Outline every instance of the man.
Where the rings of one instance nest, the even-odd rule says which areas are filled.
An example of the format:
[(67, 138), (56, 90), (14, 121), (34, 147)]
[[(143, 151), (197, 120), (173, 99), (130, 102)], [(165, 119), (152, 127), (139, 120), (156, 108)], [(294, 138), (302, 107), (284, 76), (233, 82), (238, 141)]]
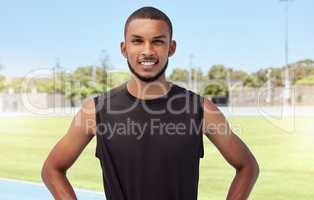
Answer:
[(88, 143), (96, 135), (97, 140), (96, 155), (99, 159), (102, 168), (105, 193), (108, 200), (196, 200), (197, 196), (199, 172), (199, 159), (203, 157), (203, 145), (202, 134), (205, 134), (218, 149), (224, 157), (236, 170), (236, 174), (232, 182), (227, 196), (229, 200), (247, 199), (256, 181), (259, 171), (258, 165), (254, 157), (244, 143), (233, 133), (223, 115), (211, 101), (183, 88), (169, 82), (165, 79), (165, 71), (168, 64), (168, 58), (174, 54), (176, 49), (176, 43), (172, 38), (172, 25), (168, 17), (158, 9), (151, 7), (144, 7), (131, 14), (126, 23), (124, 32), (125, 41), (121, 43), (121, 52), (126, 59), (133, 76), (128, 82), (92, 99), (86, 101), (74, 118), (67, 133), (56, 145), (52, 150), (43, 166), (42, 173), (43, 180), (55, 199), (76, 199), (73, 189), (66, 176), (66, 172), (75, 161)]

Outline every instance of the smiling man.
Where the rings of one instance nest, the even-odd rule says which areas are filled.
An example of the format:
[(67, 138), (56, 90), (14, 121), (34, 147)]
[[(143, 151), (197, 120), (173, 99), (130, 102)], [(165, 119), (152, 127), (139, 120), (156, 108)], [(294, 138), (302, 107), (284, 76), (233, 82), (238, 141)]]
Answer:
[(227, 161), (235, 168), (236, 174), (232, 182), (226, 199), (238, 200), (247, 199), (256, 181), (259, 172), (258, 165), (254, 157), (247, 147), (231, 130), (224, 116), (211, 101), (166, 80), (165, 73), (168, 63), (168, 59), (175, 53), (176, 43), (172, 38), (172, 24), (168, 17), (158, 9), (151, 7), (144, 7), (137, 10), (127, 18), (124, 32), (125, 40), (120, 44), (122, 53), (126, 60), (132, 75), (131, 80), (105, 93), (86, 101), (74, 118), (67, 133), (56, 145), (50, 153), (43, 167), (42, 178), (50, 191), (56, 199), (76, 199), (73, 189), (66, 176), (66, 172), (75, 161), (86, 146), (95, 135), (97, 139), (96, 156), (100, 162), (103, 174), (103, 181), (106, 198), (110, 200), (196, 200), (198, 192), (199, 170), (199, 160), (204, 156), (203, 135), (207, 136), (211, 142), (215, 145)]

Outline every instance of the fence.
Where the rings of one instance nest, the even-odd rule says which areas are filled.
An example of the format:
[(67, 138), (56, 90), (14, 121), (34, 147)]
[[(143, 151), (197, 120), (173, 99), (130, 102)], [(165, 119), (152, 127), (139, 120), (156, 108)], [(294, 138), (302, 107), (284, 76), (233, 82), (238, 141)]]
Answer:
[[(29, 93), (0, 93), (0, 112), (27, 112), (34, 109), (41, 110), (55, 108), (60, 108), (71, 107), (70, 101), (62, 94), (55, 93), (57, 94), (38, 93), (33, 91)], [(284, 88), (272, 88), (270, 91), (265, 88), (254, 88), (236, 87), (229, 90), (229, 96), (228, 105), (236, 107), (241, 106), (277, 106), (283, 104), (283, 96)], [(314, 87), (306, 86), (297, 86), (291, 88), (290, 92), (291, 96), (291, 104), (297, 106), (314, 106)], [(174, 82), (181, 86), (191, 90), (197, 93), (202, 93), (202, 91), (206, 86), (206, 82), (201, 82), (194, 85), (190, 85), (183, 82)], [(82, 101), (79, 100), (75, 102), (75, 106), (78, 107), (81, 105)]]

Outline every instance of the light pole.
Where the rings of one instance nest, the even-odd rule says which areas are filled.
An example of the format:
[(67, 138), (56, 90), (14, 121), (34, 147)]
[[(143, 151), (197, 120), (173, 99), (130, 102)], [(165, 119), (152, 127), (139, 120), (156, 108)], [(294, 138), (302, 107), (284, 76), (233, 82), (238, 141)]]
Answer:
[(60, 71), (60, 59), (58, 58), (56, 58), (55, 65), (53, 68), (53, 108), (55, 109), (57, 105), (56, 103), (57, 99), (57, 86), (58, 82), (57, 77), (58, 79), (58, 74)]
[(289, 2), (291, 2), (291, 0), (280, 0), (280, 2), (284, 2), (285, 4), (285, 63), (284, 78), (285, 76), (284, 85), (284, 94), (283, 92), (284, 104), (286, 105), (290, 105), (291, 94), (290, 93), (291, 86), (289, 74), (289, 34)]
[(190, 86), (188, 86), (190, 90), (194, 91), (194, 86), (193, 82), (194, 84), (193, 77), (193, 62), (194, 56), (195, 55), (191, 54), (189, 56), (189, 69), (190, 67), (189, 71), (189, 75), (188, 84)]
[(267, 95), (266, 102), (269, 104), (273, 102), (271, 102), (272, 100), (272, 85), (271, 72), (271, 68), (270, 68), (268, 69), (267, 70)]

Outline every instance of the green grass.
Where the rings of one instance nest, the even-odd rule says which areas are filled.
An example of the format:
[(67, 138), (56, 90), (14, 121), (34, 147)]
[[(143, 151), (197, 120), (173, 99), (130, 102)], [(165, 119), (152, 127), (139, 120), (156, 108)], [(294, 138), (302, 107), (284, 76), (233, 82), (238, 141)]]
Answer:
[[(312, 199), (314, 195), (313, 187), (314, 183), (314, 118), (305, 118), (287, 119), (283, 120), (274, 118), (248, 117), (235, 117), (229, 119), (233, 127), (254, 153), (259, 161), (261, 171), (259, 179), (251, 195), (251, 199), (276, 199), (281, 200), (294, 199)], [(33, 181), (41, 181), (40, 176), (40, 170), (43, 162), (50, 150), (57, 141), (66, 131), (70, 122), (71, 118), (65, 117), (49, 117), (45, 118), (27, 117), (11, 117), (7, 118), (0, 118), (0, 177), (19, 179)], [(201, 160), (201, 166), (199, 188), (199, 200), (216, 199), (224, 199), (231, 181), (234, 175), (234, 170), (224, 161), (222, 157), (206, 137), (204, 137), (205, 149), (205, 158)], [(101, 169), (98, 160), (94, 157), (95, 149), (95, 140), (93, 140), (84, 151), (81, 156), (68, 173), (70, 180), (75, 187), (85, 188), (102, 191)]]

